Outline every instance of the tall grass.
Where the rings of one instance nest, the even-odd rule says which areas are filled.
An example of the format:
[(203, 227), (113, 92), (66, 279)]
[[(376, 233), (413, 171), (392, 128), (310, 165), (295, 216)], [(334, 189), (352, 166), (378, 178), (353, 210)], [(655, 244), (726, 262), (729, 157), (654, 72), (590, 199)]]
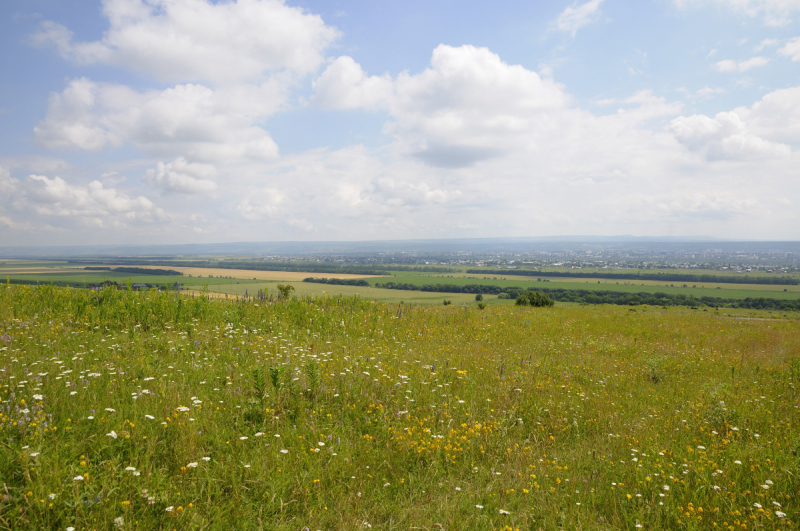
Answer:
[(340, 297), (233, 301), (155, 292), (89, 291), (49, 287), (4, 286), (0, 288), (0, 528), (13, 529), (441, 529), (784, 529), (800, 521), (797, 498), (800, 494), (800, 424), (797, 382), (800, 377), (800, 325), (797, 321), (725, 319), (714, 315), (652, 309), (637, 312), (615, 307), (563, 307), (536, 309), (513, 307), (398, 306)]

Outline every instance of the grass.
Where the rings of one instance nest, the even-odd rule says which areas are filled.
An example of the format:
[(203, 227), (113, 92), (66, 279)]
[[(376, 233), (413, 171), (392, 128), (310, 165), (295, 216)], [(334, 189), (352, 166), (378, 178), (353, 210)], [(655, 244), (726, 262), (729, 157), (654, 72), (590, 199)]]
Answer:
[(515, 286), (525, 288), (531, 287), (597, 290), (609, 290), (627, 292), (665, 293), (730, 298), (762, 297), (784, 299), (800, 299), (800, 286), (765, 285), (751, 284), (716, 284), (671, 282), (667, 283), (652, 281), (616, 281), (601, 279), (586, 279), (554, 278), (537, 281), (535, 277), (515, 277), (507, 274), (497, 276), (479, 275), (465, 275), (409, 274), (405, 273), (390, 277), (379, 277), (368, 279), (371, 284), (388, 282), (415, 284), (421, 286), (427, 284), (452, 284), (456, 285), (485, 284), (509, 287)]
[(412, 529), (789, 529), (800, 519), (798, 380), (800, 376), (800, 322), (731, 320), (707, 313), (601, 307), (564, 306), (548, 309), (386, 305), (354, 297), (304, 297), (286, 301), (208, 299), (169, 293), (82, 290), (11, 285), (0, 287), (0, 483), (0, 529)]

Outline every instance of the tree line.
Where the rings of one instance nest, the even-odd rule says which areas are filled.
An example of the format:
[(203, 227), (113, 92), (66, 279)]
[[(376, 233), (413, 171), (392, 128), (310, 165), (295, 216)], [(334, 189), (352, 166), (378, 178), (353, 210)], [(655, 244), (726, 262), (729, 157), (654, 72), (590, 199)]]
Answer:
[(303, 280), (303, 282), (320, 283), (325, 284), (342, 285), (353, 286), (366, 287), (370, 287), (370, 285), (366, 280), (362, 279), (350, 279), (328, 278), (320, 278), (308, 277)]
[(641, 280), (702, 283), (762, 284), (785, 285), (800, 285), (800, 278), (785, 276), (751, 276), (747, 275), (737, 276), (684, 273), (639, 272), (635, 273), (589, 272), (558, 271), (520, 270), (474, 269), (467, 269), (467, 273), (472, 274), (529, 276), (534, 277), (587, 278), (615, 280)]
[(643, 305), (666, 306), (682, 306), (697, 307), (704, 306), (716, 308), (722, 307), (750, 309), (762, 309), (778, 311), (789, 311), (800, 310), (800, 300), (789, 300), (759, 297), (739, 299), (705, 296), (696, 297), (692, 295), (642, 292), (634, 293), (608, 290), (598, 291), (581, 289), (541, 288), (502, 287), (493, 285), (473, 284), (467, 285), (431, 284), (420, 286), (408, 283), (375, 283), (378, 288), (405, 290), (414, 290), (430, 292), (479, 294), (493, 294), (504, 299), (518, 299), (530, 292), (536, 292), (546, 295), (556, 301), (592, 304)]

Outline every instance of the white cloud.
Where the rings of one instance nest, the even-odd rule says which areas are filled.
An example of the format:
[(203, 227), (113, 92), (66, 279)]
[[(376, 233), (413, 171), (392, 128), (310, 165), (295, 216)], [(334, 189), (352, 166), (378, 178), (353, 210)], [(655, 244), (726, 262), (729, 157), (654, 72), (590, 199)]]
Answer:
[(554, 23), (555, 26), (558, 30), (569, 33), (574, 37), (579, 29), (588, 24), (596, 19), (600, 5), (605, 0), (591, 0), (580, 5), (576, 4), (565, 9)]
[(271, 71), (286, 69), (301, 73), (313, 72), (323, 61), (323, 52), (338, 36), (338, 31), (325, 25), (320, 16), (304, 12), (301, 8), (289, 7), (279, 0), (243, 0), (214, 3), (208, 0), (103, 0), (103, 12), (110, 24), (101, 41), (75, 42), (71, 31), (62, 25), (49, 21), (44, 22), (30, 39), (34, 44), (55, 46), (63, 57), (78, 64), (108, 64), (126, 68), (169, 82), (205, 81), (217, 84), (258, 80)]
[(278, 147), (267, 132), (254, 124), (279, 108), (286, 99), (285, 86), (275, 79), (258, 86), (246, 85), (215, 90), (199, 85), (180, 85), (161, 91), (138, 92), (121, 85), (98, 83), (82, 78), (70, 82), (63, 93), (51, 95), (46, 118), (34, 128), (35, 142), (49, 149), (70, 148), (95, 151), (129, 142), (150, 156), (165, 157), (186, 157), (194, 160), (209, 161), (240, 159), (270, 159), (278, 156)]
[(395, 81), (395, 97), (389, 105), (389, 112), (397, 121), (387, 125), (386, 130), (400, 140), (406, 151), (434, 166), (449, 167), (463, 167), (498, 156), (509, 150), (522, 149), (534, 142), (536, 134), (545, 134), (550, 128), (548, 113), (562, 109), (568, 104), (569, 98), (558, 84), (518, 65), (508, 65), (488, 49), (465, 46), (457, 48), (440, 45), (433, 52), (430, 68), (417, 75), (401, 73)]
[[(567, 135), (567, 131), (574, 131), (579, 135), (586, 124), (597, 124), (594, 116), (570, 107), (570, 98), (558, 83), (517, 65), (508, 65), (487, 49), (469, 46), (455, 47), (440, 45), (433, 52), (430, 68), (418, 74), (402, 73), (395, 79), (391, 90), (384, 85), (388, 80), (379, 78), (383, 84), (379, 93), (386, 99), (372, 98), (362, 106), (383, 106), (394, 120), (386, 124), (385, 130), (396, 138), (395, 149), (400, 153), (414, 157), (430, 166), (444, 168), (467, 168), (483, 161), (501, 158), (514, 152), (538, 152), (551, 143), (552, 138)], [(680, 113), (680, 103), (670, 103), (648, 91), (641, 91), (621, 102), (626, 107), (619, 111), (614, 127), (631, 127), (650, 120)], [(357, 76), (342, 76), (338, 79), (355, 79), (349, 86), (356, 96), (349, 96), (346, 81), (336, 84), (335, 98), (324, 95), (324, 100), (347, 108), (363, 100), (363, 79), (369, 79), (357, 65), (351, 69), (358, 72)]]
[(183, 157), (179, 158), (167, 164), (159, 162), (155, 168), (147, 170), (143, 181), (159, 188), (165, 193), (178, 193), (191, 194), (212, 192), (219, 187), (213, 179), (216, 177), (217, 171), (214, 165), (188, 162)]
[(694, 99), (699, 98), (708, 99), (713, 97), (718, 94), (722, 94), (727, 91), (723, 88), (714, 88), (706, 86), (693, 93), (683, 87), (677, 90), (684, 93), (687, 98)]
[(754, 57), (744, 61), (736, 62), (732, 60), (725, 60), (717, 62), (714, 66), (717, 71), (722, 72), (744, 72), (753, 68), (766, 65), (770, 61), (767, 57)]
[(791, 21), (790, 16), (797, 12), (800, 12), (800, 1), (796, 0), (674, 0), (676, 4), (680, 9), (691, 5), (700, 5), (714, 3), (722, 5), (730, 8), (737, 12), (753, 17), (763, 17), (766, 24), (773, 26), (783, 26), (787, 24)]
[(789, 41), (786, 45), (779, 49), (779, 53), (786, 56), (791, 57), (792, 61), (800, 61), (800, 37), (795, 37)]
[(19, 180), (12, 178), (8, 169), (0, 165), (0, 194), (3, 194), (3, 196), (8, 197), (17, 189), (19, 185)]
[(779, 40), (775, 39), (765, 39), (761, 41), (761, 42), (755, 49), (755, 51), (759, 52), (763, 50), (768, 47), (777, 45)]
[(764, 96), (760, 101), (755, 103), (751, 108), (741, 107), (734, 110), (748, 125), (748, 129), (754, 134), (774, 142), (788, 144), (800, 148), (800, 87), (776, 90)]
[(42, 216), (54, 216), (84, 219), (98, 226), (102, 226), (110, 220), (118, 224), (125, 221), (151, 221), (157, 217), (163, 216), (163, 212), (148, 199), (142, 196), (131, 198), (126, 194), (118, 191), (114, 188), (107, 188), (99, 181), (92, 181), (85, 187), (70, 184), (60, 177), (49, 178), (45, 176), (31, 175), (26, 179), (24, 188), (14, 202), (15, 209), (22, 211), (32, 211)]
[(689, 150), (703, 153), (709, 160), (749, 160), (766, 158), (787, 157), (791, 154), (791, 148), (787, 145), (770, 141), (748, 132), (746, 124), (736, 112), (723, 112), (717, 114), (714, 119), (703, 115), (696, 115), (676, 118), (670, 124), (669, 129), (675, 137), (679, 141)]
[(332, 62), (318, 79), (313, 82), (314, 95), (313, 101), (318, 107), (339, 109), (374, 108), (385, 106), (392, 98), (392, 81), (390, 76), (367, 76), (358, 63), (348, 56), (341, 56)]
[(11, 231), (24, 232), (31, 233), (34, 229), (30, 222), (18, 222), (8, 216), (0, 215), (0, 227)]

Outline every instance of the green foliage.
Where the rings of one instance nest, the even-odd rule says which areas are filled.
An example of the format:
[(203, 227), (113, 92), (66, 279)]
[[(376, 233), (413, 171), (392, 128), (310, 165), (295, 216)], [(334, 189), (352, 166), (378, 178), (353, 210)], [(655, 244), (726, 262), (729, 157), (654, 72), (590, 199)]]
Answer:
[(516, 305), (522, 306), (543, 307), (551, 307), (554, 305), (554, 301), (546, 295), (537, 291), (528, 291), (519, 295), (516, 300)]
[(276, 393), (280, 391), (283, 384), (282, 380), (282, 376), (285, 371), (285, 367), (279, 366), (275, 366), (271, 365), (269, 368), (269, 372), (270, 380), (274, 389), (275, 389)]
[(276, 287), (278, 290), (282, 299), (288, 299), (291, 295), (291, 294), (295, 289), (293, 285), (288, 285), (278, 284)]
[(479, 294), (476, 294), (475, 299), (477, 301), (482, 301), (483, 299), (483, 295), (481, 293), (477, 293)]
[(303, 282), (337, 285), (360, 286), (366, 287), (370, 287), (370, 283), (363, 279), (351, 279), (329, 278), (320, 278), (308, 277), (303, 280)]

